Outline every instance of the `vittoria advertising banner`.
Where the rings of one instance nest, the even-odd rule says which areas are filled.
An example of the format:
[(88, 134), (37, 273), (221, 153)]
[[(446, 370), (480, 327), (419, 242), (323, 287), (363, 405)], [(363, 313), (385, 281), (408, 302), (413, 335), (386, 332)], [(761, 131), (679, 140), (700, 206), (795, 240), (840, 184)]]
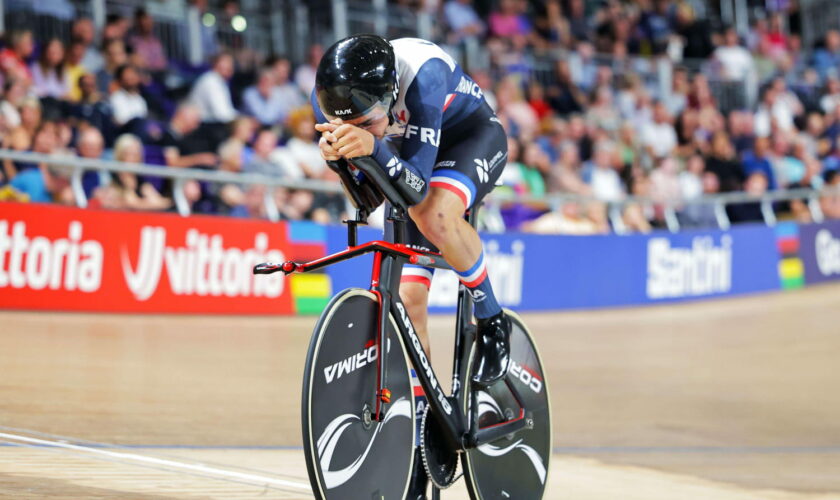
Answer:
[(323, 237), (314, 242), (305, 238), (296, 240), (289, 225), (229, 218), (199, 216), (183, 218), (173, 214), (132, 213), (78, 209), (51, 205), (0, 203), (0, 307), (7, 309), (33, 309), (79, 311), (199, 313), (203, 314), (234, 313), (282, 314), (296, 312), (296, 303), (290, 288), (308, 288), (293, 285), (283, 275), (253, 276), (250, 269), (258, 262), (314, 258), (324, 254)]

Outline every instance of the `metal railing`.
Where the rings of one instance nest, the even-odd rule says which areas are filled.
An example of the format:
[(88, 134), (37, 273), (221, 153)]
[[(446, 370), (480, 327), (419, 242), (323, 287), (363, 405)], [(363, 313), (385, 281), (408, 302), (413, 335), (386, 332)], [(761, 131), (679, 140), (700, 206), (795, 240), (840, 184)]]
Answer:
[[(69, 172), (71, 185), (77, 205), (83, 208), (87, 206), (87, 199), (82, 184), (82, 177), (86, 171), (126, 172), (149, 177), (173, 179), (173, 198), (178, 214), (188, 217), (192, 211), (184, 193), (184, 186), (187, 180), (203, 181), (220, 184), (260, 185), (274, 188), (281, 187), (331, 193), (343, 193), (341, 184), (309, 179), (293, 180), (252, 173), (238, 173), (181, 168), (163, 167), (158, 165), (136, 164), (59, 155), (49, 155), (0, 149), (0, 160), (8, 160), (33, 164), (45, 164)], [(778, 219), (774, 203), (804, 199), (814, 222), (823, 222), (824, 216), (820, 207), (820, 197), (827, 195), (840, 196), (840, 188), (826, 188), (822, 190), (801, 188), (768, 192), (756, 197), (743, 192), (722, 193), (681, 201), (677, 204), (659, 201), (644, 197), (628, 197), (620, 201), (607, 203), (607, 213), (614, 231), (619, 234), (627, 232), (623, 220), (624, 209), (632, 205), (661, 207), (666, 228), (673, 233), (681, 230), (680, 214), (684, 213), (687, 207), (704, 206), (711, 210), (718, 228), (727, 230), (732, 224), (726, 210), (727, 206), (739, 204), (759, 204), (764, 223), (771, 226), (776, 224)], [(603, 203), (596, 198), (568, 193), (555, 193), (539, 197), (508, 194), (496, 191), (486, 198), (492, 213), (498, 214), (499, 206), (508, 202), (538, 204), (555, 211), (567, 203)], [(279, 220), (279, 210), (271, 190), (266, 190), (263, 200), (267, 218), (273, 221)]]
[[(125, 172), (147, 177), (172, 179), (173, 200), (178, 213), (183, 216), (191, 216), (191, 208), (184, 192), (184, 186), (187, 180), (203, 181), (219, 184), (231, 184), (260, 185), (274, 188), (279, 187), (308, 190), (331, 193), (343, 193), (340, 184), (316, 180), (306, 179), (296, 180), (273, 177), (255, 173), (238, 173), (182, 168), (175, 168), (156, 165), (128, 163), (63, 155), (49, 155), (0, 149), (0, 159), (35, 164), (45, 164), (69, 172), (71, 187), (77, 207), (86, 208), (88, 201), (82, 182), (83, 174), (88, 171)], [(279, 220), (279, 211), (271, 191), (266, 190), (263, 201), (267, 217), (273, 221)]]

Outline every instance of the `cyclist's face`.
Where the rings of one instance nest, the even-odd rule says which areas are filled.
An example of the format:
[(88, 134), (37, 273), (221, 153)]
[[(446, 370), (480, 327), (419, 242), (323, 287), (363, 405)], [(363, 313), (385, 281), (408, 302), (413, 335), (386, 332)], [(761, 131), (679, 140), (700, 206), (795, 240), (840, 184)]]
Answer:
[(353, 124), (369, 132), (379, 139), (384, 137), (386, 128), (388, 127), (388, 116), (384, 113), (370, 113), (351, 120), (347, 120), (346, 123)]

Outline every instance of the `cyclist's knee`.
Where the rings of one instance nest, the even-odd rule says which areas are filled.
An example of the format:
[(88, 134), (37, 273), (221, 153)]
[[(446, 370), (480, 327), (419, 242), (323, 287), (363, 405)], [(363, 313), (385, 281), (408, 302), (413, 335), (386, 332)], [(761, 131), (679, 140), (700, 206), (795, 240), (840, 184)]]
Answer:
[(449, 191), (433, 188), (426, 199), (421, 203), (410, 209), (410, 215), (412, 219), (426, 238), (438, 247), (450, 237), (455, 230), (459, 221), (463, 216), (464, 209), (462, 200)]

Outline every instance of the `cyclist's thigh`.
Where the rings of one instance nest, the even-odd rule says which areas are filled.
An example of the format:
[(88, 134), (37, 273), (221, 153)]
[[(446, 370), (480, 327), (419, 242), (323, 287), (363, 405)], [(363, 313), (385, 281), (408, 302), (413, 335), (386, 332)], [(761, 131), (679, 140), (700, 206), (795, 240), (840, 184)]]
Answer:
[(460, 140), (439, 153), (430, 183), (430, 187), (450, 190), (461, 198), (466, 208), (475, 207), (495, 186), (505, 166), (507, 157), (507, 138), (503, 128), (493, 114), (480, 117), (480, 122), (475, 124), (468, 134)]
[[(465, 209), (475, 207), (494, 188), (506, 163), (507, 155), (507, 139), (505, 131), (496, 117), (489, 108), (481, 110), (464, 121), (473, 123), (471, 127), (460, 132), (455, 140), (450, 141), (443, 139), (445, 144), (438, 153), (429, 188), (450, 190), (460, 197), (465, 205)], [(420, 231), (413, 220), (409, 220), (406, 226), (407, 244), (416, 248), (437, 252), (439, 251)], [(392, 241), (393, 227), (389, 222), (386, 226), (386, 238)]]

